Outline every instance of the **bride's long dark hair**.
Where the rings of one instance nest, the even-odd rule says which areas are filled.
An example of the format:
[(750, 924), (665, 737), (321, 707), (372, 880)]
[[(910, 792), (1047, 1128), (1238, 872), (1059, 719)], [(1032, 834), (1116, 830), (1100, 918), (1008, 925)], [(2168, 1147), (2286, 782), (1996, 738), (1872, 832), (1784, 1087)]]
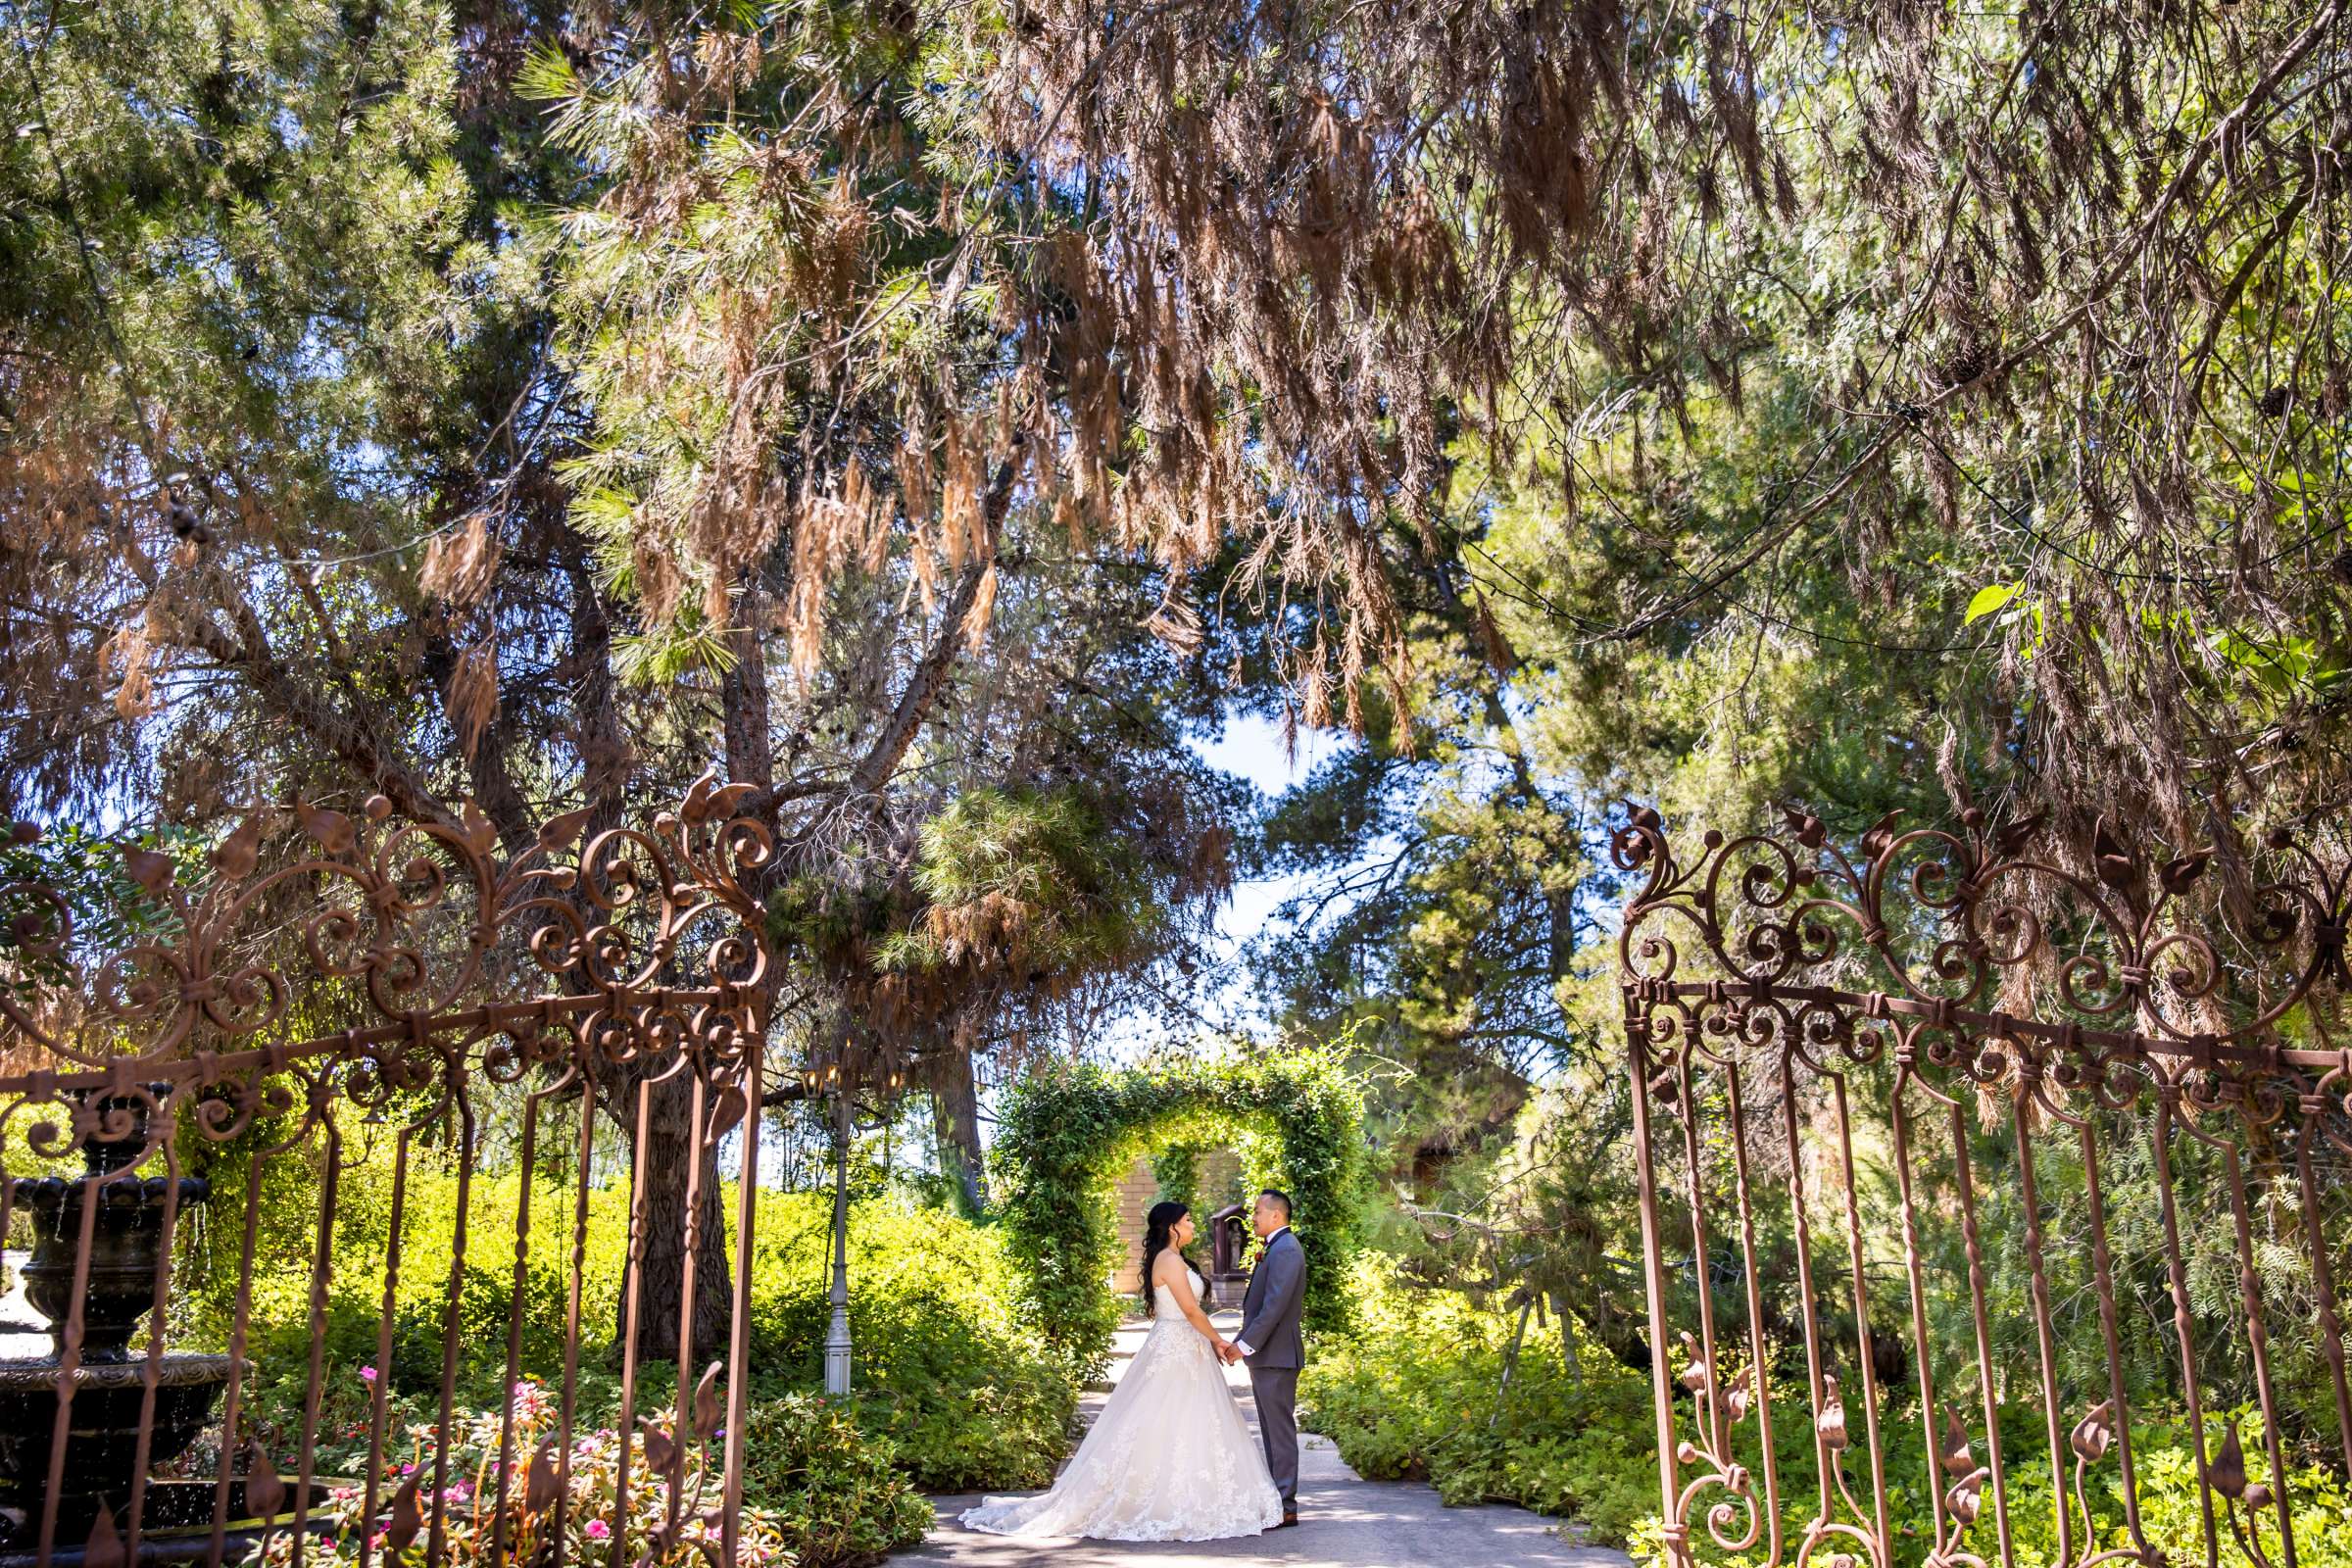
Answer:
[[(1153, 1205), (1147, 1213), (1147, 1230), (1142, 1252), (1142, 1300), (1146, 1313), (1155, 1311), (1153, 1268), (1157, 1255), (1162, 1251), (1173, 1248), (1171, 1233), (1175, 1225), (1189, 1213), (1188, 1205), (1178, 1201), (1165, 1200)], [(1180, 1249), (1177, 1255), (1185, 1257)]]

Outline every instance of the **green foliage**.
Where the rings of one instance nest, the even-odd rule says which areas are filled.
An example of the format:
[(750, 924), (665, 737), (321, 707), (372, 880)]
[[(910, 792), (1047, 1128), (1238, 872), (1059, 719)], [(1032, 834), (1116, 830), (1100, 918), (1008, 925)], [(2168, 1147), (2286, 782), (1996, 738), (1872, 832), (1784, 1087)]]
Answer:
[[(1170, 1146), (1152, 1154), (1149, 1163), (1162, 1200), (1180, 1202), (1190, 1210), (1199, 1211), (1200, 1206), (1200, 1191), (1199, 1149), (1187, 1146)], [(1200, 1221), (1205, 1227), (1206, 1214), (1200, 1214)]]
[(1024, 1275), (1043, 1336), (1078, 1369), (1102, 1365), (1120, 1310), (1105, 1285), (1117, 1262), (1117, 1241), (1109, 1218), (1109, 1193), (1117, 1177), (1138, 1153), (1162, 1143), (1183, 1147), (1210, 1144), (1238, 1128), (1246, 1176), (1252, 1186), (1277, 1186), (1290, 1194), (1308, 1266), (1307, 1328), (1327, 1333), (1346, 1329), (1353, 1313), (1343, 1282), (1357, 1248), (1364, 1162), (1361, 1091), (1338, 1050), (1309, 1050), (1210, 1061), (1185, 1060), (1115, 1071), (1091, 1065), (1025, 1078), (1015, 1086), (1001, 1113), (995, 1150), (1001, 1207), (1010, 1255)]
[[(1076, 1386), (1056, 1360), (1036, 1353), (1016, 1273), (996, 1234), (944, 1213), (887, 1198), (854, 1205), (849, 1236), (856, 1385), (860, 1423), (891, 1440), (901, 1462), (924, 1489), (942, 1493), (1047, 1486), (1062, 1454), (1075, 1405)], [(754, 1272), (753, 1365), (793, 1387), (817, 1384), (830, 1304), (826, 1301), (829, 1208), (815, 1197), (765, 1200)]]
[(1125, 962), (1148, 949), (1161, 917), (1151, 883), (1135, 848), (1106, 832), (1100, 816), (1076, 790), (1033, 791), (987, 788), (963, 793), (923, 824), (913, 879), (929, 903), (921, 923), (884, 939), (876, 954), (881, 968), (932, 972), (960, 968), (978, 975), (999, 971), (1029, 981), (1062, 983), (1097, 968)]
[(746, 1502), (777, 1514), (788, 1554), (800, 1568), (865, 1563), (919, 1543), (928, 1532), (934, 1513), (919, 1490), (930, 1484), (898, 1468), (911, 1456), (886, 1439), (875, 1439), (860, 1413), (819, 1396), (800, 1394), (757, 1399), (748, 1408), (743, 1441)]
[(1515, 1318), (1471, 1306), (1457, 1294), (1411, 1289), (1398, 1283), (1393, 1261), (1375, 1252), (1364, 1257), (1351, 1284), (1362, 1302), (1360, 1333), (1317, 1348), (1300, 1379), (1301, 1423), (1334, 1439), (1346, 1462), (1370, 1480), (1428, 1480), (1449, 1505), (1496, 1498), (1582, 1522), (1604, 1544), (1626, 1542), (1658, 1502), (1648, 1381), (1581, 1340), (1575, 1370), (1544, 1329), (1531, 1326), (1519, 1352), (1507, 1396), (1498, 1390)]
[[(1333, 1438), (1347, 1463), (1371, 1480), (1426, 1479), (1448, 1504), (1502, 1500), (1578, 1522), (1599, 1543), (1631, 1546), (1640, 1561), (1660, 1564), (1659, 1494), (1650, 1378), (1613, 1359), (1577, 1325), (1564, 1340), (1561, 1321), (1529, 1324), (1505, 1392), (1502, 1375), (1518, 1315), (1470, 1305), (1459, 1294), (1412, 1288), (1388, 1256), (1372, 1252), (1357, 1267), (1360, 1332), (1320, 1346), (1301, 1378), (1301, 1422)], [(2061, 1553), (2045, 1426), (2034, 1404), (2019, 1398), (2000, 1407), (2006, 1501), (2018, 1568), (2059, 1568), (2083, 1550), (2078, 1523), (2071, 1559)], [(2176, 1412), (2135, 1419), (2132, 1440), (2143, 1532), (2152, 1544), (2177, 1551), (2202, 1539), (2196, 1463), (2184, 1423)], [(1929, 1547), (1932, 1507), (1923, 1479), (1936, 1473), (1915, 1400), (1907, 1389), (1887, 1391), (1880, 1414), (1890, 1518), (1898, 1525), (1899, 1568), (1918, 1568)], [(1797, 1542), (1820, 1501), (1800, 1362), (1772, 1381), (1783, 1539)], [(2352, 1568), (2352, 1493), (2335, 1472), (2300, 1459), (2290, 1461), (2300, 1562)], [(2084, 1470), (2083, 1490), (2102, 1548), (2129, 1546), (2116, 1454)], [(1726, 1568), (1761, 1568), (1768, 1552), (1727, 1553), (1705, 1543), (1705, 1510), (1727, 1499), (1721, 1489), (1701, 1489), (1693, 1511), (1700, 1561)], [(1856, 1446), (1847, 1453), (1847, 1484), (1867, 1507), (1871, 1490), (1859, 1409), (1848, 1410)], [(1733, 1458), (1762, 1475), (1753, 1416), (1735, 1427)], [(2219, 1452), (2229, 1425), (2260, 1429), (2251, 1410), (2211, 1417), (2207, 1451)], [(1968, 1542), (1986, 1558), (1994, 1556), (1994, 1509), (1989, 1496)], [(2248, 1479), (2268, 1485), (2268, 1459), (2251, 1445), (2246, 1453)], [(2065, 1505), (2075, 1507), (2073, 1454), (2067, 1452)], [(1735, 1501), (1729, 1534), (1741, 1534), (1747, 1517)], [(1689, 1436), (1690, 1399), (1678, 1394), (1678, 1417)]]
[[(315, 1332), (310, 1307), (310, 1262), (318, 1225), (318, 1170), (301, 1154), (264, 1157), (249, 1339), (248, 1408), (278, 1431), (300, 1431), (314, 1347), (320, 1359), (320, 1439), (364, 1446), (376, 1380), (399, 1401), (437, 1402), (445, 1348), (454, 1345), (457, 1405), (495, 1408), (505, 1386), (521, 1173), (475, 1174), (466, 1198), (465, 1268), (451, 1320), (449, 1260), (458, 1254), (459, 1184), (440, 1149), (415, 1154), (402, 1202), (401, 1264), (392, 1294), (390, 1362), (377, 1364), (391, 1225), (389, 1144), (359, 1150), (339, 1173), (331, 1273)], [(1061, 1361), (1035, 1350), (1016, 1274), (995, 1234), (948, 1214), (884, 1196), (853, 1205), (851, 1267), (857, 1423), (914, 1484), (936, 1492), (1044, 1486), (1064, 1451), (1077, 1390)], [(755, 1403), (818, 1388), (827, 1318), (829, 1200), (824, 1195), (760, 1194), (750, 1275)], [(590, 1418), (618, 1408), (616, 1324), (628, 1213), (626, 1186), (612, 1183), (590, 1190), (581, 1273), (579, 1399)], [(540, 1177), (532, 1186), (534, 1224), (523, 1269), (517, 1375), (560, 1387), (565, 1358), (573, 1190)], [(270, 1136), (260, 1128), (211, 1158), (215, 1213), (183, 1276), (182, 1343), (225, 1345), (233, 1313), (239, 1230), (218, 1216), (243, 1212), (247, 1160)], [(668, 1366), (640, 1365), (639, 1408), (667, 1397)], [(733, 1249), (733, 1184), (724, 1204)]]
[[(748, 1405), (739, 1446), (745, 1470), (738, 1562), (803, 1568), (851, 1568), (921, 1541), (933, 1516), (924, 1498), (893, 1465), (890, 1445), (869, 1439), (843, 1405), (805, 1394), (758, 1396)], [(391, 1496), (415, 1474), (428, 1477), (421, 1505), (432, 1510), (432, 1480), (441, 1481), (447, 1560), (463, 1563), (524, 1560), (553, 1539), (556, 1510), (530, 1507), (522, 1475), (500, 1487), (500, 1452), (510, 1441), (520, 1471), (543, 1442), (562, 1433), (559, 1399), (536, 1382), (521, 1382), (503, 1408), (514, 1416), (511, 1438), (498, 1409), (456, 1408), (445, 1423), (430, 1400), (408, 1396), (391, 1401), (376, 1515), (368, 1515), (364, 1487), (334, 1486), (317, 1517), (327, 1533), (318, 1555), (335, 1562), (362, 1561), (361, 1540)], [(612, 1404), (599, 1399), (575, 1412), (564, 1510), (564, 1552), (575, 1561), (594, 1561), (611, 1552), (662, 1566), (704, 1561), (696, 1543), (719, 1539), (702, 1513), (716, 1502), (723, 1483), (723, 1430), (686, 1432), (681, 1537), (666, 1550), (647, 1541), (669, 1514), (669, 1483), (649, 1471), (641, 1448), (632, 1458), (630, 1506), (624, 1538), (615, 1543), (619, 1443)], [(367, 1464), (365, 1433), (321, 1444), (317, 1454), (324, 1474), (356, 1477)], [(429, 1531), (394, 1554), (378, 1544), (374, 1559), (407, 1567), (426, 1560)], [(639, 1411), (662, 1408), (670, 1396), (658, 1379), (641, 1392)], [(291, 1563), (290, 1542), (280, 1533), (263, 1554), (269, 1564)]]
[[(831, 7), (669, 18), (624, 9), (610, 20), (610, 41), (586, 71), (550, 43), (514, 78), (516, 95), (546, 107), (552, 139), (604, 176), (553, 220), (533, 225), (521, 247), (543, 258), (562, 353), (574, 371), (589, 419), (585, 438), (564, 464), (571, 525), (594, 544), (609, 581), (645, 612), (620, 668), (638, 679), (727, 663), (728, 592), (740, 569), (776, 553), (776, 508), (826, 496), (825, 543), (798, 537), (798, 568), (820, 579), (852, 564), (876, 573), (904, 555), (888, 483), (902, 433), (922, 432), (903, 511), (917, 531), (931, 528), (932, 497), (949, 488), (971, 498), (960, 447), (945, 487), (930, 477), (931, 415), (959, 416), (998, 360), (989, 321), (1003, 276), (991, 200), (964, 154), (966, 54), (979, 40), (934, 28), (920, 7), (883, 21)], [(829, 610), (820, 581), (804, 581), (789, 599), (790, 657), (805, 672), (819, 656)], [(848, 439), (788, 479), (777, 471), (780, 453)], [(944, 293), (939, 287), (952, 234), (971, 240)], [(811, 112), (838, 90), (859, 107), (841, 116)], [(927, 562), (922, 608), (933, 604)]]

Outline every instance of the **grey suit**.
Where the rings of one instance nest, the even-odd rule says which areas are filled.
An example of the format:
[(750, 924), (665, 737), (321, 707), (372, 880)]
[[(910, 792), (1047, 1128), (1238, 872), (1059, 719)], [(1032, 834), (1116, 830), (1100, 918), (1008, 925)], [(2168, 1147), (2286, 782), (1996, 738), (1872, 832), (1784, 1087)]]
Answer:
[(1300, 1319), (1304, 1297), (1305, 1263), (1302, 1247), (1287, 1226), (1270, 1239), (1251, 1276), (1244, 1298), (1244, 1324), (1235, 1342), (1250, 1347), (1247, 1362), (1268, 1464), (1287, 1512), (1296, 1508), (1298, 1467), (1298, 1448), (1296, 1409), (1297, 1385), (1304, 1357)]

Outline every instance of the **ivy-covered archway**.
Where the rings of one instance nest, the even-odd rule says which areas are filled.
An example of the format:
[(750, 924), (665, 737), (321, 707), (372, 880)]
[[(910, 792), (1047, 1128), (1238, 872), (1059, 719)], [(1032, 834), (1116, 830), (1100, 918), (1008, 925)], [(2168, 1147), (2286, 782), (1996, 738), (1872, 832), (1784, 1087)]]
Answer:
[(1105, 1285), (1119, 1258), (1111, 1197), (1116, 1178), (1140, 1152), (1233, 1142), (1251, 1189), (1273, 1185), (1290, 1194), (1308, 1267), (1307, 1328), (1330, 1331), (1348, 1328), (1353, 1305), (1343, 1285), (1357, 1250), (1364, 1158), (1361, 1093), (1337, 1052), (1315, 1050), (1111, 1070), (1089, 1065), (1017, 1083), (1001, 1115), (993, 1153), (1009, 1251), (1028, 1283), (1044, 1338), (1080, 1367), (1098, 1371), (1106, 1359), (1121, 1308)]

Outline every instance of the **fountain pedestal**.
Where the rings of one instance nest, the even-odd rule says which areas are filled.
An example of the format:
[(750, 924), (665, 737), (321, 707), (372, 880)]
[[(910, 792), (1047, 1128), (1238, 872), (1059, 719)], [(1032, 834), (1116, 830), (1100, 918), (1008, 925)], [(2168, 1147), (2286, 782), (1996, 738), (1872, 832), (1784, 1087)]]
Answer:
[[(112, 1141), (91, 1133), (82, 1139), (83, 1175), (19, 1182), (14, 1207), (31, 1220), (34, 1251), (20, 1267), (26, 1302), (46, 1320), (50, 1353), (0, 1358), (0, 1555), (29, 1548), (37, 1539), (44, 1509), (57, 1508), (56, 1546), (79, 1545), (104, 1504), (120, 1517), (127, 1513), (144, 1424), (149, 1467), (179, 1456), (205, 1427), (233, 1368), (227, 1356), (170, 1351), (154, 1358), (153, 1412), (144, 1422), (150, 1356), (129, 1342), (153, 1304), (156, 1277), (172, 1240), (164, 1218), (203, 1204), (211, 1194), (201, 1178), (135, 1178), (122, 1173), (147, 1152), (147, 1100), (122, 1096), (94, 1102), (102, 1124), (110, 1112), (128, 1112), (129, 1133)], [(142, 1531), (210, 1525), (215, 1489), (211, 1482), (150, 1482), (142, 1510)], [(67, 1370), (67, 1348), (86, 1206), (93, 1204), (76, 1364)], [(52, 1493), (51, 1476), (58, 1411), (69, 1396), (62, 1472)], [(232, 1518), (243, 1511), (242, 1498), (232, 1496)]]

